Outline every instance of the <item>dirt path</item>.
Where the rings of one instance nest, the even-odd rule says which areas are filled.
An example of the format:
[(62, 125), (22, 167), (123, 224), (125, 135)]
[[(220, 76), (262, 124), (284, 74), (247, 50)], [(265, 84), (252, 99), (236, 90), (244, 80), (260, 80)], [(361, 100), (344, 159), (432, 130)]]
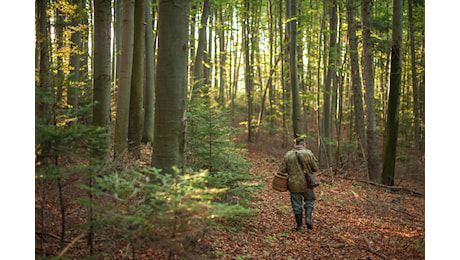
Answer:
[[(219, 230), (212, 230), (210, 235), (203, 241), (211, 248), (206, 258), (233, 259), (424, 259), (424, 241), (425, 235), (424, 212), (424, 199), (405, 195), (387, 192), (383, 189), (354, 181), (336, 178), (333, 182), (330, 177), (323, 175), (319, 179), (324, 179), (332, 184), (323, 182), (315, 191), (317, 198), (312, 218), (314, 229), (310, 230), (294, 231), (295, 222), (290, 204), (289, 192), (282, 193), (271, 190), (271, 176), (261, 180), (268, 185), (256, 197), (260, 200), (252, 206), (258, 210), (254, 217), (246, 219), (243, 223), (229, 223), (226, 228)], [(280, 158), (276, 158), (259, 153), (249, 152), (247, 156), (254, 164), (253, 169), (259, 169), (252, 173), (260, 177), (277, 171)]]

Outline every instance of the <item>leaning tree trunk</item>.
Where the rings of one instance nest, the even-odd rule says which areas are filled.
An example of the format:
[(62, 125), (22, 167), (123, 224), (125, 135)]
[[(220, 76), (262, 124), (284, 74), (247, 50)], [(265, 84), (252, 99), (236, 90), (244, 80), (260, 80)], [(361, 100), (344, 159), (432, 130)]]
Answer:
[(372, 46), (370, 25), (371, 19), (371, 15), (373, 0), (361, 0), (362, 25), (363, 45), (363, 61), (362, 65), (363, 69), (363, 78), (366, 91), (365, 90), (365, 95), (367, 118), (367, 163), (369, 179), (375, 182), (379, 182), (379, 158), (377, 138), (375, 109), (374, 86), (373, 63), (373, 46)]
[(382, 179), (382, 184), (389, 185), (389, 186), (394, 185), (395, 167), (398, 134), (399, 122), (400, 93), (401, 91), (402, 51), (402, 28), (403, 6), (403, 0), (393, 0), (393, 11), (392, 34), (391, 72), (390, 79), (390, 91), (388, 105), (388, 115), (386, 125), (386, 134), (384, 148)]
[(145, 58), (144, 60), (145, 40), (145, 0), (135, 0), (134, 45), (132, 75), (131, 85), (130, 100), (128, 131), (129, 150), (131, 151), (136, 158), (140, 158), (140, 150), (143, 116), (142, 111), (143, 107), (144, 71), (145, 65), (144, 67)]
[(166, 1), (164, 0), (159, 2), (158, 21), (158, 49), (156, 83), (155, 94), (156, 98), (155, 111), (154, 134), (154, 139), (152, 161), (152, 166), (163, 170), (164, 173), (175, 174), (173, 167), (176, 166), (185, 171), (186, 109), (186, 99), (187, 77), (188, 46), (189, 34), (188, 29), (189, 23), (190, 1), (186, 0)]
[(123, 0), (122, 29), (122, 50), (120, 60), (120, 71), (118, 89), (117, 103), (114, 145), (114, 151), (116, 156), (119, 156), (126, 152), (128, 145), (127, 141), (128, 135), (129, 111), (131, 80), (131, 76), (133, 63), (134, 27), (134, 0)]
[(110, 64), (110, 50), (111, 0), (96, 0), (94, 3), (95, 20), (94, 21), (94, 64), (93, 87), (93, 102), (97, 102), (93, 108), (93, 125), (103, 127), (108, 135), (106, 136), (104, 144), (100, 151), (95, 154), (100, 159), (109, 159), (109, 150), (111, 141), (109, 133), (110, 133), (110, 112), (111, 99)]
[(364, 113), (362, 91), (361, 79), (359, 71), (358, 43), (356, 33), (355, 10), (356, 7), (353, 0), (347, 0), (347, 12), (348, 32), (349, 36), (350, 56), (351, 72), (353, 95), (353, 100), (355, 108), (355, 119), (356, 129), (358, 136), (360, 147), (362, 150), (364, 157), (366, 152), (366, 142), (364, 120)]

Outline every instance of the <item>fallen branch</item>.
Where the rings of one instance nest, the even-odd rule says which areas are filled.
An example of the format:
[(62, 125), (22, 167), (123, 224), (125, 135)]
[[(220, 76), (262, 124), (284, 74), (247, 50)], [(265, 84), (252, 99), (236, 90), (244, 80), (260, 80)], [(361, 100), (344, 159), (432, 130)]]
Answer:
[(425, 196), (424, 194), (414, 190), (409, 189), (409, 188), (397, 186), (388, 186), (383, 184), (375, 183), (370, 181), (347, 177), (341, 176), (336, 176), (336, 177), (349, 180), (352, 180), (364, 183), (369, 184), (382, 188), (388, 189), (394, 191), (402, 191), (410, 195), (417, 197), (424, 198)]
[(63, 256), (73, 245), (74, 244), (80, 239), (85, 236), (85, 233), (80, 234), (79, 236), (72, 240), (72, 242), (64, 248), (58, 256), (59, 257)]

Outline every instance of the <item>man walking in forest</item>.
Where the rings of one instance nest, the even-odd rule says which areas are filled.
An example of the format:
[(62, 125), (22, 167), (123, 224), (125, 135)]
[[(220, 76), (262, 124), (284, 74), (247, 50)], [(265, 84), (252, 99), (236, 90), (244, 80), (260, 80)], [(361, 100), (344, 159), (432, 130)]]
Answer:
[[(305, 221), (308, 229), (313, 229), (311, 219), (316, 197), (313, 190), (308, 188), (304, 172), (304, 170), (311, 173), (315, 172), (319, 170), (317, 160), (313, 153), (308, 149), (306, 149), (306, 143), (304, 137), (299, 137), (295, 139), (295, 147), (286, 153), (280, 166), (280, 172), (284, 173), (288, 173), (288, 183), (291, 199), (291, 205), (293, 209), (297, 225), (296, 230), (301, 230), (303, 225), (303, 202), (305, 202), (305, 210), (306, 214)], [(299, 163), (299, 161), (303, 164), (303, 169)]]

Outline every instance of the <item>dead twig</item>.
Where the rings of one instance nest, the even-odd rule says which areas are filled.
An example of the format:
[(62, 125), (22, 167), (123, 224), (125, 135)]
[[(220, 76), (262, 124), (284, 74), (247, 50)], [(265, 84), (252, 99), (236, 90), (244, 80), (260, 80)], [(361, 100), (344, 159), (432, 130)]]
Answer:
[(85, 233), (83, 233), (81, 234), (77, 237), (71, 241), (71, 243), (64, 248), (58, 256), (59, 257), (63, 256), (73, 245), (74, 244), (79, 240), (85, 236)]

